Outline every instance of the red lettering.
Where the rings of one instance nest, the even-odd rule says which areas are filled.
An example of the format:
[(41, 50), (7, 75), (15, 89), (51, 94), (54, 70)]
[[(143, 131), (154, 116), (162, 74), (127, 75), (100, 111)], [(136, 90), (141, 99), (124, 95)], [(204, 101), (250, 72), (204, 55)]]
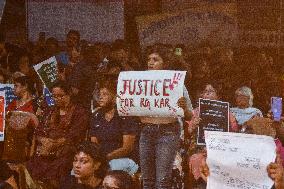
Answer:
[(134, 100), (133, 99), (129, 99), (130, 101), (130, 107), (134, 107)]
[(150, 106), (150, 101), (146, 98), (141, 98), (140, 101), (140, 107), (145, 107), (149, 109), (150, 110), (151, 109)]
[(123, 80), (124, 84), (123, 85), (123, 91), (120, 91), (120, 95), (124, 95), (126, 93), (127, 89), (128, 88), (130, 84), (130, 80)]
[(164, 107), (165, 103), (164, 104), (164, 100), (163, 97), (160, 101), (160, 107)]
[(145, 85), (145, 96), (147, 96), (147, 94), (148, 82), (151, 80), (143, 80), (143, 81)]
[(157, 80), (155, 83), (154, 90), (155, 95), (158, 96), (161, 94), (158, 92), (157, 91), (158, 82), (159, 83), (163, 82), (161, 80)]
[(151, 89), (150, 96), (153, 96), (153, 91), (154, 85), (154, 81), (152, 79), (151, 84)]
[(159, 99), (155, 99), (154, 102), (155, 107), (158, 107), (159, 109), (159, 103), (158, 105)]
[(163, 86), (163, 96), (169, 96), (169, 95), (166, 90), (168, 87), (169, 89), (169, 85), (166, 84), (171, 82), (171, 79), (164, 79)]
[(120, 105), (122, 108), (124, 101), (125, 103), (125, 99), (122, 99), (121, 97), (120, 101)]
[(145, 99), (143, 98), (141, 98), (140, 101), (140, 107), (145, 107), (144, 104)]
[(136, 95), (141, 95), (142, 91), (142, 83), (141, 85), (142, 80), (138, 80), (138, 84), (139, 92), (136, 93)]
[[(136, 90), (136, 86), (137, 80), (135, 80), (133, 85), (133, 89), (131, 91), (131, 86), (129, 86), (129, 93), (130, 95), (134, 95), (134, 94)], [(131, 85), (131, 81), (130, 79), (130, 83)]]
[(169, 107), (170, 106), (169, 103), (169, 99), (167, 97), (165, 100), (165, 107)]

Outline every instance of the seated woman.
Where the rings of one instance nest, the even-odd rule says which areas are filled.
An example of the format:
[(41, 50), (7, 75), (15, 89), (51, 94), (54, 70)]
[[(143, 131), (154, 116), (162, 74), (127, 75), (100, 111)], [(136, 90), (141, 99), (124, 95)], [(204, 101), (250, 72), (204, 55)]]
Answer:
[[(160, 188), (167, 189), (172, 188), (173, 183), (172, 180), (174, 161), (177, 154), (180, 148), (180, 116), (174, 116), (166, 117), (150, 115), (151, 116), (140, 116), (141, 126), (141, 135), (139, 143), (140, 161), (143, 184), (144, 189)], [(175, 67), (180, 64), (180, 60), (167, 45), (157, 44), (147, 48), (144, 55), (145, 59), (144, 60), (147, 65), (147, 70), (151, 71), (160, 70), (184, 70), (187, 68)], [(190, 120), (192, 115), (191, 112), (191, 100), (187, 98), (188, 94), (186, 87), (183, 88), (183, 97), (178, 98), (177, 105), (184, 111), (184, 120)]]
[(46, 125), (39, 127), (38, 130), (45, 130), (37, 132), (42, 134), (36, 136), (37, 142), (37, 154), (28, 162), (27, 166), (33, 178), (40, 181), (48, 183), (55, 186), (58, 185), (59, 179), (70, 173), (72, 164), (73, 156), (77, 144), (85, 139), (88, 123), (88, 116), (85, 110), (78, 105), (76, 105), (72, 102), (71, 95), (71, 89), (65, 82), (57, 82), (52, 89), (52, 94), (55, 101), (55, 105), (49, 116), (46, 117)]
[(19, 163), (20, 162), (24, 162), (30, 158), (33, 155), (35, 142), (34, 137), (34, 129), (38, 124), (38, 120), (34, 113), (34, 106), (33, 95), (35, 91), (33, 87), (33, 84), (29, 78), (25, 76), (21, 76), (23, 77), (16, 78), (14, 82), (15, 82), (14, 93), (18, 98), (12, 101), (8, 106), (6, 110), (7, 111), (5, 135), (5, 140), (3, 144), (3, 150), (2, 159)]
[(103, 185), (102, 189), (108, 189), (112, 188), (119, 189), (135, 189), (138, 187), (135, 187), (131, 176), (125, 172), (120, 170), (114, 170), (116, 171), (111, 171), (107, 173), (103, 181)]
[(252, 107), (253, 105), (253, 95), (252, 91), (249, 87), (245, 87), (245, 86), (236, 90), (235, 94), (236, 102), (236, 106), (238, 107), (231, 108), (232, 113), (233, 113), (236, 118), (238, 125), (242, 126), (245, 122), (255, 117), (263, 117), (262, 113), (259, 109)]
[[(204, 146), (197, 146), (196, 141), (197, 137), (196, 136), (197, 129), (200, 121), (201, 120), (199, 116), (199, 108), (195, 108), (193, 111), (193, 116), (191, 121), (187, 122), (189, 127), (189, 132), (191, 135), (191, 141), (189, 149), (189, 155), (192, 155), (189, 160), (190, 176), (190, 181), (192, 186), (196, 186), (203, 185), (202, 179), (201, 181), (200, 179), (200, 173), (199, 168), (202, 161), (202, 159), (204, 159), (206, 155), (206, 150), (205, 152)], [(206, 82), (200, 86), (199, 93), (199, 97), (205, 99), (215, 100), (219, 100), (218, 91), (219, 93), (218, 88), (216, 84)], [(238, 130), (238, 126), (236, 122), (235, 118), (231, 112), (229, 114), (229, 119), (230, 131), (236, 132)]]
[(128, 117), (120, 117), (116, 109), (116, 86), (115, 82), (108, 81), (103, 83), (99, 87), (99, 98), (98, 102), (99, 106), (98, 110), (94, 114), (91, 123), (91, 129), (90, 134), (92, 142), (99, 145), (102, 152), (110, 163), (111, 169), (120, 169), (127, 170), (128, 166), (133, 167), (129, 170), (133, 174), (137, 171), (138, 167), (132, 160), (138, 160), (137, 153), (138, 149), (137, 140), (139, 131), (138, 126), (138, 122), (132, 118)]
[(96, 189), (100, 188), (103, 178), (104, 175), (102, 175), (105, 169), (104, 164), (105, 166), (105, 159), (100, 152), (98, 146), (88, 141), (83, 141), (77, 148), (76, 153), (74, 157), (73, 164), (73, 169), (74, 175), (70, 175), (65, 178), (62, 180), (59, 188), (62, 189), (76, 189), (78, 188), (83, 189)]

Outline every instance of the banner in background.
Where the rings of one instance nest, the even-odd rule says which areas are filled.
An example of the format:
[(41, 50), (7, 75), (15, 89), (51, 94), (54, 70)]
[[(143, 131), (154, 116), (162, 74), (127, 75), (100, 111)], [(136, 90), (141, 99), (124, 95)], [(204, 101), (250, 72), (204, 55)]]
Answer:
[(184, 113), (182, 109), (178, 107), (177, 103), (179, 98), (183, 96), (184, 81), (186, 73), (185, 71), (176, 71), (156, 70), (154, 71), (135, 71), (121, 72), (118, 79), (117, 92), (117, 109), (120, 116), (147, 116), (168, 117), (172, 117), (183, 116)]
[(50, 1), (34, 0), (27, 0), (27, 14), (28, 32), (29, 40), (36, 41), (40, 32), (45, 32), (47, 37), (54, 37), (60, 41), (65, 41), (66, 35), (70, 29), (76, 30), (80, 32), (81, 38), (90, 42), (112, 42), (118, 39), (124, 39), (124, 4), (123, 0), (86, 1), (84, 0), (69, 1), (63, 0)]
[(206, 41), (211, 42), (222, 45), (230, 45), (238, 43), (238, 30), (237, 19), (231, 14), (225, 12), (221, 10), (200, 10), (188, 9), (174, 12), (164, 13), (153, 15), (137, 17), (136, 20), (137, 21), (139, 37), (141, 46), (145, 48), (149, 45), (157, 43), (174, 44), (181, 44), (194, 45), (201, 42)]

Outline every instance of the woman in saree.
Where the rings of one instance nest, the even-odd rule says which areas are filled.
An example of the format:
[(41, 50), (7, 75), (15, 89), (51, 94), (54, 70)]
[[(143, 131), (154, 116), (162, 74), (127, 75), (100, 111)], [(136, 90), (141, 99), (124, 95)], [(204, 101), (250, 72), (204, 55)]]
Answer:
[(57, 187), (60, 179), (70, 173), (72, 165), (73, 157), (76, 151), (76, 145), (85, 139), (88, 122), (88, 116), (85, 109), (73, 103), (71, 98), (71, 88), (64, 82), (57, 82), (52, 89), (52, 95), (55, 101), (55, 105), (49, 116), (46, 117), (44, 123), (47, 125), (40, 125), (37, 130), (38, 135), (36, 136), (37, 144), (37, 153), (27, 164), (28, 169), (31, 173), (32, 177), (38, 181), (48, 184), (54, 187)]

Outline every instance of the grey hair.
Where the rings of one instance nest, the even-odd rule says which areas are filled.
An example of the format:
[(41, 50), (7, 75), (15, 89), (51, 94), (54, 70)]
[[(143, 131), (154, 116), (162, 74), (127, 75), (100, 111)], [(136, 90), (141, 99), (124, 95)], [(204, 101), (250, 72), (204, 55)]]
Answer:
[(235, 93), (235, 94), (240, 93), (245, 96), (249, 97), (249, 107), (252, 107), (253, 105), (253, 98), (254, 98), (251, 88), (247, 87), (248, 86), (244, 86), (239, 88), (238, 88)]

